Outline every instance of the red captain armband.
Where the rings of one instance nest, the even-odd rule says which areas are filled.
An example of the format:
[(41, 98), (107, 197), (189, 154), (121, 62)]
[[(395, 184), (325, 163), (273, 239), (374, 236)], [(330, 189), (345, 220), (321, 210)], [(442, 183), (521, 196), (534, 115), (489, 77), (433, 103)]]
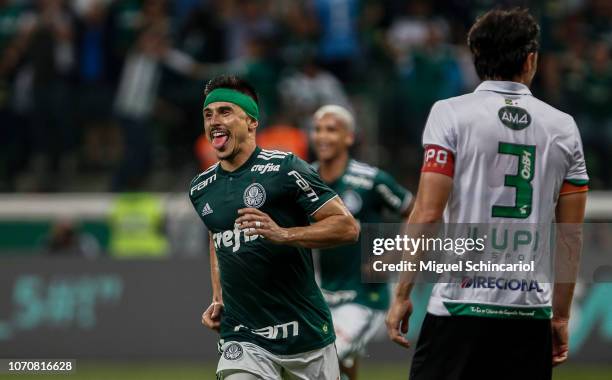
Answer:
[(421, 172), (433, 172), (446, 175), (452, 178), (454, 174), (454, 154), (449, 150), (443, 147), (436, 145), (425, 145), (424, 159), (422, 169), (421, 167)]

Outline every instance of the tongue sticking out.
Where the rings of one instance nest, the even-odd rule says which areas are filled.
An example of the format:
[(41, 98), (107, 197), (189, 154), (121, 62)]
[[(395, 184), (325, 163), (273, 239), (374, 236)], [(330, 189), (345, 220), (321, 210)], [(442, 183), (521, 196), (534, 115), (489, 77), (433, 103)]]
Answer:
[(220, 135), (222, 136), (217, 136), (212, 139), (212, 144), (215, 149), (219, 149), (223, 147), (227, 141), (229, 136), (227, 135)]

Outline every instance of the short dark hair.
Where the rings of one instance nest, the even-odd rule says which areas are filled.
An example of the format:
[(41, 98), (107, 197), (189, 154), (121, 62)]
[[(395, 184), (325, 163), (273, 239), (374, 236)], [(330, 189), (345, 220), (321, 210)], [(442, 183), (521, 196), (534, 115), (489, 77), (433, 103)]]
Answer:
[(235, 90), (249, 96), (259, 105), (258, 96), (253, 86), (244, 79), (239, 77), (235, 75), (222, 75), (216, 77), (212, 79), (206, 84), (204, 92), (204, 97), (208, 96), (209, 93), (218, 88), (226, 88)]
[(471, 28), (468, 34), (468, 45), (473, 57), (474, 63), (477, 73), (481, 79), (495, 79), (510, 80), (522, 72), (524, 63), (529, 53), (537, 52), (539, 45), (540, 27), (527, 9), (515, 8), (510, 10), (502, 10), (498, 9), (492, 10), (479, 17)]

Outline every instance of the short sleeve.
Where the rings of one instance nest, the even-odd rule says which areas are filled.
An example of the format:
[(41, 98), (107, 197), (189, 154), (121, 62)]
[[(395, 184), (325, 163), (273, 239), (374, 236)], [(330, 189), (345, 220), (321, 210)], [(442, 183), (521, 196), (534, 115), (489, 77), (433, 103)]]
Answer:
[(301, 208), (310, 216), (314, 214), (329, 201), (338, 195), (322, 181), (317, 173), (309, 164), (292, 154), (285, 159), (285, 173), (287, 182), (288, 190), (294, 194), (296, 201)]
[(569, 166), (566, 174), (564, 178), (564, 183), (561, 190), (561, 194), (566, 194), (578, 192), (587, 191), (589, 181), (581, 138), (577, 127), (574, 123), (573, 134), (572, 148), (571, 152)]
[(396, 182), (392, 176), (383, 171), (379, 171), (375, 180), (375, 193), (385, 207), (395, 212), (400, 213), (404, 212), (408, 207), (413, 197), (412, 193)]
[(455, 118), (450, 104), (446, 101), (437, 101), (432, 107), (424, 130), (422, 142), (423, 146), (434, 145), (449, 149), (454, 155), (456, 152), (456, 146), (457, 142), (456, 133)]

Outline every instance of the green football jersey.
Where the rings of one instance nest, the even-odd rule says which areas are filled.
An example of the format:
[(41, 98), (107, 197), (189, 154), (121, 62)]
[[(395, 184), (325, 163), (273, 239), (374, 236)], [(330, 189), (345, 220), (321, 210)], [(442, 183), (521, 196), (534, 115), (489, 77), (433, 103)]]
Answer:
[[(399, 214), (407, 208), (412, 198), (412, 194), (396, 182), (388, 173), (358, 161), (350, 159), (342, 175), (332, 183), (327, 184), (338, 193), (353, 216), (362, 223), (378, 223), (383, 222), (383, 212), (385, 208)], [(354, 244), (320, 250), (319, 258), (321, 279), (321, 286), (329, 303), (334, 304), (345, 302), (355, 302), (371, 308), (383, 310), (387, 308), (389, 303), (389, 295), (387, 284), (381, 283), (363, 283), (361, 279), (361, 249), (360, 242)], [(314, 163), (313, 167), (317, 170), (318, 164)]]
[(281, 227), (307, 226), (311, 216), (325, 204), (338, 195), (321, 181), (315, 170), (305, 162), (290, 153), (257, 149), (242, 166), (233, 172), (226, 172), (218, 163), (197, 176), (191, 183), (190, 198), (197, 212), (211, 233), (219, 264), (221, 284), (225, 309), (221, 321), (220, 339), (251, 342), (275, 354), (284, 355), (296, 354), (324, 347), (335, 340), (331, 316), (327, 305), (315, 280), (313, 261), (310, 249), (274, 244), (257, 235), (247, 236), (235, 226), (238, 208), (253, 207), (266, 213)]

